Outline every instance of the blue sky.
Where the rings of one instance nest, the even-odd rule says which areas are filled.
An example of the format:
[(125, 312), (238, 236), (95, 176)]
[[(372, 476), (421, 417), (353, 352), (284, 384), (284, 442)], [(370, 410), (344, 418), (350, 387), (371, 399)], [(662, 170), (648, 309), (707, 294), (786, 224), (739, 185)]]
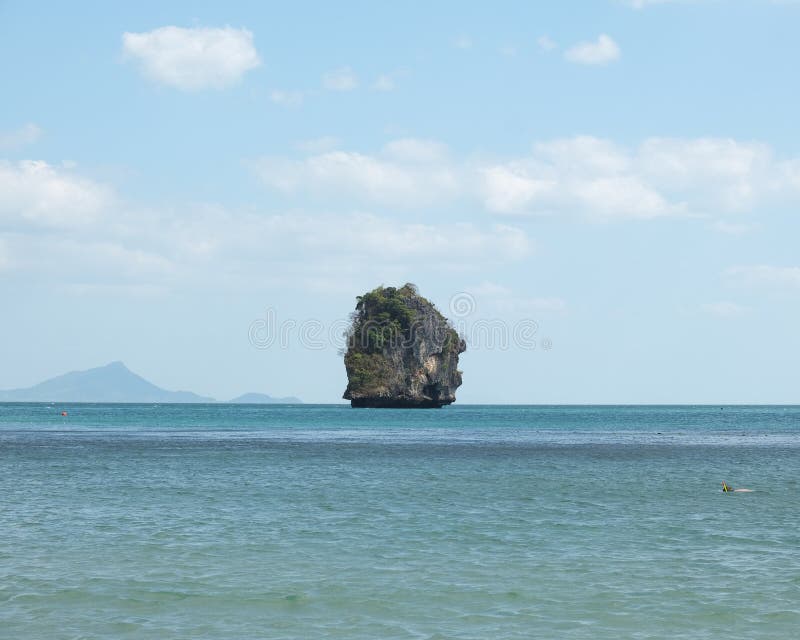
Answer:
[(586, 403), (795, 402), (800, 286), (797, 209), (800, 204), (800, 130), (797, 125), (800, 2), (599, 1), (543, 3), (286, 3), (0, 3), (0, 66), (4, 87), (0, 118), (0, 388), (27, 386), (52, 375), (120, 360), (155, 383), (225, 399), (247, 391), (299, 396), (310, 402), (338, 402), (346, 382), (336, 338), (358, 294), (379, 284), (416, 283), (467, 335), (459, 402)]

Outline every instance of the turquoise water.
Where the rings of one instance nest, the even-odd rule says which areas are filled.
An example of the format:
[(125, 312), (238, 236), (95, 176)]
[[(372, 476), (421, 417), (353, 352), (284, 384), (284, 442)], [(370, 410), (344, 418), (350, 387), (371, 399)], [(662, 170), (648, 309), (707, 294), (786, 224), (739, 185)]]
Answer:
[[(354, 410), (344, 406), (106, 405), (0, 404), (0, 638), (21, 639), (481, 638), (797, 638), (800, 621), (800, 407), (548, 407), (452, 406), (438, 411)], [(756, 490), (751, 494), (722, 495), (721, 480)]]

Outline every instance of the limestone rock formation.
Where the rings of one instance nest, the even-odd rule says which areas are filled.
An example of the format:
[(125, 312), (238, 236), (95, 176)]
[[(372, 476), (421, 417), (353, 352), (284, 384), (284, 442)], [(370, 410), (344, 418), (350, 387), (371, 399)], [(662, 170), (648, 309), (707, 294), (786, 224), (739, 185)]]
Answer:
[(429, 408), (441, 406), (455, 402), (455, 390), (462, 384), (462, 375), (458, 368), (459, 354), (465, 351), (466, 345), (442, 314), (427, 300), (419, 295), (414, 285), (407, 284), (402, 287), (379, 287), (359, 297), (348, 335), (348, 344), (344, 359), (348, 378), (348, 385), (343, 397), (350, 400), (353, 407)]

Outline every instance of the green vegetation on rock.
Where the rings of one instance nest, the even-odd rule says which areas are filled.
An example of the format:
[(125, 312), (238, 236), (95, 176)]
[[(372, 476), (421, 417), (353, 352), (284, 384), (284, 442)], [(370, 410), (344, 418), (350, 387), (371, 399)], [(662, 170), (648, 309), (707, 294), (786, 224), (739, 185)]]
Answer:
[(379, 353), (388, 342), (407, 335), (411, 331), (416, 315), (415, 311), (408, 304), (409, 300), (418, 295), (414, 285), (407, 283), (402, 288), (388, 287), (379, 287), (357, 298), (356, 315), (354, 327), (357, 331), (353, 335), (360, 339), (365, 350), (370, 353)]
[(348, 389), (356, 389), (363, 393), (380, 393), (385, 381), (391, 372), (388, 360), (382, 353), (367, 353), (355, 351), (350, 351), (345, 356), (345, 365), (348, 372)]

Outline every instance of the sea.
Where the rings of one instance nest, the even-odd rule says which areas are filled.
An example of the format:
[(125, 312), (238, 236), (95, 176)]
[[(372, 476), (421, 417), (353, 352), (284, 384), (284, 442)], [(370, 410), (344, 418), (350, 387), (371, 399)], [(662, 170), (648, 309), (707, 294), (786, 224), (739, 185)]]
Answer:
[[(795, 639), (800, 637), (800, 406), (451, 406), (438, 410), (353, 409), (342, 405), (229, 405), (33, 404), (0, 404), (0, 639), (36, 639), (402, 639)], [(722, 481), (752, 493), (722, 493)]]

